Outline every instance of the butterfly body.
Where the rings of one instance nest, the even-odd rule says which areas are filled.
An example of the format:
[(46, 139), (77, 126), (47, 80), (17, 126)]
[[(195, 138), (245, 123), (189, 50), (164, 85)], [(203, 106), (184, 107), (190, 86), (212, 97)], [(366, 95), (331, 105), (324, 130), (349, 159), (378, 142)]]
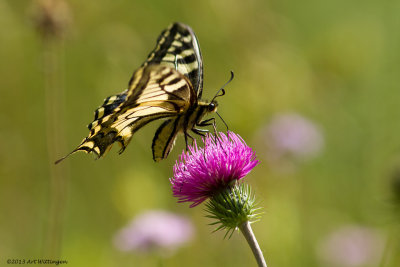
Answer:
[(93, 153), (99, 157), (103, 157), (115, 141), (121, 145), (120, 154), (124, 151), (136, 131), (152, 121), (161, 119), (165, 120), (157, 130), (152, 142), (153, 160), (158, 161), (166, 158), (174, 145), (177, 135), (181, 133), (185, 136), (186, 146), (189, 138), (194, 139), (190, 133), (202, 135), (208, 131), (200, 128), (211, 125), (212, 119), (202, 121), (205, 115), (216, 110), (217, 105), (216, 101), (207, 102), (201, 100), (203, 84), (203, 72), (202, 59), (197, 39), (193, 31), (189, 26), (179, 23), (174, 23), (160, 34), (154, 49), (139, 69), (134, 72), (126, 90), (119, 94), (106, 98), (103, 104), (95, 112), (94, 121), (88, 125), (90, 132), (77, 148), (69, 154), (55, 163), (57, 163), (76, 151), (83, 151), (89, 153)]
[(185, 112), (174, 118), (167, 120), (160, 126), (156, 132), (152, 145), (153, 153), (153, 157), (154, 161), (159, 161), (167, 157), (173, 146), (176, 139), (176, 136), (180, 133), (184, 134), (186, 143), (187, 144), (189, 138), (194, 139), (191, 133), (194, 133), (200, 135), (204, 135), (204, 132), (208, 132), (208, 130), (197, 128), (211, 125), (208, 120), (204, 121), (202, 120), (205, 115), (210, 112), (215, 112), (217, 104), (214, 100), (213, 102), (199, 102), (192, 106)]

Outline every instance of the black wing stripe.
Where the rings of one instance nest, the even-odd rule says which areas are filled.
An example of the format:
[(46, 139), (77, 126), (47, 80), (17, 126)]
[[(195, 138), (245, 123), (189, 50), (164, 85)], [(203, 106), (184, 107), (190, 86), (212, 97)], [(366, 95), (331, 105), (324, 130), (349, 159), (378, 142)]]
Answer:
[[(180, 64), (188, 64), (192, 63), (196, 61), (196, 58), (194, 54), (190, 54), (192, 55), (188, 55), (183, 58), (181, 58), (177, 59), (177, 63)], [(195, 70), (197, 70), (196, 68)]]
[(194, 52), (188, 43), (184, 45), (179, 47), (177, 46), (172, 46), (168, 48), (165, 52), (166, 53), (170, 52), (171, 53), (178, 55), (185, 54), (194, 54)]
[[(162, 88), (160, 88), (162, 91), (163, 92), (156, 95), (153, 93), (152, 95), (151, 93), (143, 94), (140, 97), (140, 101), (138, 101), (138, 103), (145, 102), (144, 100), (151, 101), (152, 98), (156, 98), (160, 96), (164, 96), (165, 95), (172, 96), (165, 100), (181, 100), (185, 101), (186, 100), (182, 97), (172, 92), (168, 92), (168, 91)], [(174, 92), (177, 92), (182, 91), (186, 89), (187, 85), (182, 85), (182, 86), (175, 89), (174, 87)], [(156, 100), (158, 99), (154, 99)]]
[[(169, 113), (164, 114), (160, 113), (161, 114), (155, 114), (146, 116), (138, 117), (133, 117), (126, 120), (131, 120), (133, 121), (120, 129), (118, 129), (118, 133), (119, 133), (125, 130), (126, 128), (135, 126), (130, 130), (137, 129), (138, 129), (137, 125), (140, 125), (140, 121), (145, 120), (155, 120), (160, 118), (169, 117), (172, 115)], [(122, 121), (124, 122), (120, 122), (119, 124), (121, 124), (126, 121)]]
[[(165, 91), (165, 92), (160, 93), (156, 95), (150, 95), (146, 97), (141, 97), (139, 102), (137, 103), (147, 102), (145, 101), (150, 101), (153, 99), (151, 98), (156, 98), (162, 96), (169, 95), (173, 97), (167, 97), (169, 98), (164, 100), (175, 100), (179, 99), (180, 100), (185, 100), (181, 97), (176, 95), (177, 94), (170, 93)], [(157, 99), (153, 100), (156, 101), (157, 101)]]
[[(172, 85), (177, 83), (181, 81), (183, 79), (179, 77), (177, 77), (175, 78), (170, 81), (168, 81), (166, 85)], [(165, 82), (165, 79), (164, 80)]]

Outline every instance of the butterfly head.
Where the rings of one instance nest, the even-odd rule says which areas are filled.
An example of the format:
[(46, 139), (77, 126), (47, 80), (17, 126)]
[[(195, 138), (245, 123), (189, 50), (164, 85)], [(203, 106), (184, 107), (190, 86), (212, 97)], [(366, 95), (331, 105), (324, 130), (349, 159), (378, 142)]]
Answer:
[(208, 112), (216, 112), (217, 110), (218, 105), (217, 101), (213, 100), (213, 101), (209, 103), (207, 108), (208, 110)]

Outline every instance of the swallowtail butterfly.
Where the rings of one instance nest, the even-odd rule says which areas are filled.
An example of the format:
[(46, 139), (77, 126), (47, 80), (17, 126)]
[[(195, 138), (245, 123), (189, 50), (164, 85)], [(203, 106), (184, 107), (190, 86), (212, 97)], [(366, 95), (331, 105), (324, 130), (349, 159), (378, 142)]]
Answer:
[(88, 125), (90, 132), (77, 148), (67, 155), (56, 162), (57, 163), (76, 151), (83, 151), (87, 153), (94, 153), (98, 158), (103, 156), (110, 149), (114, 142), (118, 142), (121, 146), (120, 154), (124, 151), (134, 133), (149, 122), (160, 119), (165, 120), (157, 130), (153, 139), (152, 146), (153, 158), (155, 162), (166, 158), (173, 147), (178, 133), (184, 133), (186, 146), (189, 138), (194, 139), (188, 131), (201, 135), (209, 130), (198, 128), (215, 124), (215, 119), (202, 120), (207, 113), (216, 112), (217, 106), (215, 98), (209, 102), (201, 101), (203, 85), (203, 71), (202, 58), (197, 38), (190, 27), (181, 23), (174, 23), (164, 30), (158, 38), (156, 46), (139, 69), (135, 71), (128, 85), (128, 89), (119, 94), (107, 97), (102, 105), (95, 112), (94, 121)]

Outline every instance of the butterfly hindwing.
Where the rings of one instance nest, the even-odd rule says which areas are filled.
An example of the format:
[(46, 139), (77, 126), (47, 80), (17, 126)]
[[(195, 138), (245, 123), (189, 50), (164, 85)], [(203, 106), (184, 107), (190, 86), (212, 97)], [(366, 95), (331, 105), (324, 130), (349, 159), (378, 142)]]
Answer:
[(116, 108), (123, 102), (127, 99), (126, 98), (128, 90), (125, 90), (125, 91), (119, 94), (107, 97), (104, 101), (103, 105), (96, 109), (94, 115), (94, 121), (88, 125), (89, 130), (93, 130), (97, 125), (102, 123), (102, 119), (107, 116), (113, 113)]
[(156, 132), (152, 142), (153, 160), (157, 162), (167, 157), (169, 153), (172, 149), (175, 143), (175, 141), (180, 129), (179, 126), (179, 122), (181, 117), (165, 120), (164, 124), (163, 122)]

